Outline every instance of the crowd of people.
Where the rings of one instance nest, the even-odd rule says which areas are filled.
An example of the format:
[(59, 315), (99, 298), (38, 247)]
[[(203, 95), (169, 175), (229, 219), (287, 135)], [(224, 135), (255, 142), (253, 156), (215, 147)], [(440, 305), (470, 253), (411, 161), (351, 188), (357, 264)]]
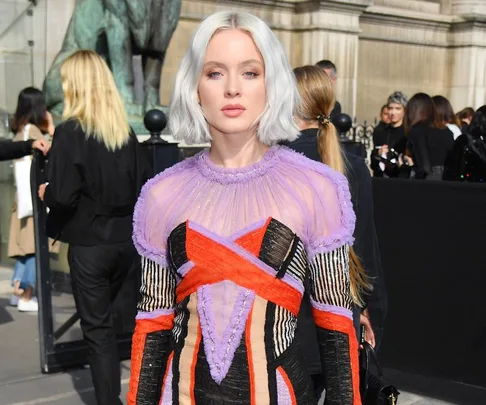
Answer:
[(386, 104), (381, 108), (380, 121), (373, 134), (374, 149), (371, 154), (371, 168), (375, 177), (383, 177), (474, 182), (486, 182), (486, 127), (484, 123), (486, 119), (486, 106), (482, 106), (476, 111), (468, 107), (455, 114), (452, 106), (448, 99), (440, 95), (432, 97), (424, 93), (416, 93), (410, 100), (401, 92), (395, 92), (389, 96)]
[[(343, 151), (332, 117), (338, 107), (334, 93), (337, 70), (330, 60), (292, 70), (281, 45), (266, 23), (249, 13), (218, 12), (199, 24), (177, 74), (169, 111), (169, 127), (176, 138), (188, 144), (209, 143), (211, 147), (149, 179), (151, 170), (128, 123), (128, 118), (111, 73), (103, 58), (91, 51), (76, 51), (62, 64), (61, 73), (64, 95), (63, 121), (54, 129), (41, 92), (31, 88), (22, 91), (15, 119), (16, 142), (0, 144), (0, 159), (18, 159), (37, 148), (48, 156), (47, 182), (38, 189), (38, 196), (49, 209), (47, 232), (54, 240), (69, 244), (68, 259), (75, 302), (83, 335), (90, 349), (89, 362), (98, 405), (121, 404), (120, 366), (111, 306), (128, 275), (140, 271), (140, 292), (138, 308), (131, 308), (136, 324), (133, 336), (128, 404), (206, 404), (223, 403), (252, 404), (317, 404), (324, 394), (327, 404), (360, 405), (358, 337), (364, 329), (364, 339), (378, 350), (382, 340), (387, 304), (374, 221), (370, 170), (362, 157)], [(375, 176), (439, 179), (451, 172), (446, 163), (456, 149), (483, 139), (486, 128), (486, 108), (461, 112), (457, 120), (447, 99), (418, 93), (409, 100), (398, 91), (389, 97), (374, 135), (372, 167)], [(38, 310), (33, 294), (35, 283), (35, 250), (16, 244), (10, 255), (17, 259), (12, 283), (19, 310)], [(31, 218), (19, 223), (13, 215), (11, 242), (17, 242), (20, 231), (27, 240), (33, 233)]]

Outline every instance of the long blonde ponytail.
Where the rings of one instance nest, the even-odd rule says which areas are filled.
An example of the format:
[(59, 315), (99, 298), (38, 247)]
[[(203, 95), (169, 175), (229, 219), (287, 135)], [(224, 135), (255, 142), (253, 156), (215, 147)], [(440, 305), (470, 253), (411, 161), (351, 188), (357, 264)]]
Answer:
[[(324, 71), (315, 66), (305, 66), (294, 69), (301, 100), (301, 105), (298, 112), (299, 118), (311, 124), (315, 123), (318, 127), (318, 150), (323, 163), (342, 174), (346, 174), (346, 162), (341, 149), (341, 146), (335, 126), (331, 122), (330, 115), (335, 103), (334, 91), (330, 80)], [(355, 305), (364, 306), (363, 295), (372, 290), (370, 281), (360, 261), (353, 248), (351, 248), (349, 258), (351, 295)]]

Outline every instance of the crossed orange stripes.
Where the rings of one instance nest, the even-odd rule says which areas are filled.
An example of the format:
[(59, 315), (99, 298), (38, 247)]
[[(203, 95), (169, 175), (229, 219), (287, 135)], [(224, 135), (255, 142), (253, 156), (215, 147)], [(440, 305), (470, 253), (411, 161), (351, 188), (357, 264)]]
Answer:
[[(256, 294), (265, 299), (289, 310), (292, 314), (297, 315), (299, 310), (302, 294), (298, 291), (280, 279), (266, 273), (255, 264), (251, 263), (236, 252), (186, 225), (186, 251), (188, 259), (194, 263), (194, 267), (183, 279), (178, 285), (176, 293), (178, 303), (193, 293), (201, 286), (226, 280), (230, 280), (243, 287), (253, 290)], [(234, 242), (237, 246), (243, 247), (252, 254), (256, 256), (259, 252), (268, 221), (264, 227), (243, 236)]]

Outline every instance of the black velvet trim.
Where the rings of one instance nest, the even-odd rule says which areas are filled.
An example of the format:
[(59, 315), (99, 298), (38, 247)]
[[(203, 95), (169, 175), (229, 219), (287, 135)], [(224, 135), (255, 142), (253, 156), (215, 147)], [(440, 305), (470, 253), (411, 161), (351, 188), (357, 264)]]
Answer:
[(184, 311), (183, 321), (181, 325), (181, 333), (180, 337), (178, 341), (174, 343), (173, 371), (172, 389), (173, 397), (173, 405), (179, 405), (179, 397), (180, 367), (180, 355), (186, 338), (188, 333), (188, 327), (187, 327), (190, 316), (190, 312), (188, 311), (187, 306), (190, 300), (190, 297), (188, 297), (179, 303), (176, 309), (176, 312)]
[(277, 389), (275, 361), (274, 345), (273, 336), (273, 327), (275, 318), (276, 304), (269, 302), (267, 304), (265, 321), (264, 338), (265, 348), (267, 360), (267, 366), (270, 404), (278, 404)]
[(158, 404), (160, 400), (163, 378), (166, 370), (168, 358), (172, 348), (172, 337), (170, 331), (161, 331), (147, 334), (144, 347), (138, 388), (136, 400), (136, 405), (149, 405)]
[(291, 381), (295, 395), (297, 404), (313, 405), (317, 404), (317, 400), (314, 395), (313, 388), (313, 383), (305, 365), (305, 362), (301, 354), (301, 349), (297, 341), (294, 341), (287, 350), (273, 362), (274, 374), (276, 371), (277, 367), (281, 366)]
[(186, 249), (186, 223), (182, 223), (172, 230), (168, 238), (168, 253), (169, 261), (171, 266), (174, 271), (178, 269), (188, 261)]
[(204, 341), (201, 340), (195, 372), (195, 401), (197, 405), (212, 405), (216, 404), (229, 405), (251, 405), (249, 372), (245, 339), (245, 334), (243, 334), (242, 339), (235, 353), (230, 369), (220, 385), (215, 382), (211, 376), (204, 348)]
[(299, 243), (299, 240), (296, 236), (294, 239), (289, 253), (285, 260), (280, 267), (276, 276), (278, 278), (283, 278), (287, 271), (289, 265), (294, 259)]
[(269, 223), (263, 239), (259, 255), (259, 258), (268, 265), (278, 271), (281, 266), (287, 257), (289, 250), (296, 235), (289, 228), (280, 222), (274, 219), (272, 219)]
[(350, 352), (349, 337), (347, 334), (322, 328), (318, 328), (317, 332), (321, 355), (323, 376), (326, 393), (325, 405), (336, 405), (349, 404), (353, 403), (353, 391)]

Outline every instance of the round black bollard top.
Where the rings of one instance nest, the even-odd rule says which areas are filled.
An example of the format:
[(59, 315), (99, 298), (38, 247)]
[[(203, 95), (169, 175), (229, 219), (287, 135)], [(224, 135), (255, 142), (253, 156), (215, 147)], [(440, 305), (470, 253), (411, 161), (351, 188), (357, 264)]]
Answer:
[(166, 142), (160, 136), (161, 133), (165, 128), (167, 124), (167, 119), (165, 114), (163, 111), (156, 109), (152, 109), (147, 112), (144, 117), (144, 124), (147, 130), (150, 132), (151, 136), (148, 142)]
[(342, 135), (346, 134), (351, 128), (352, 126), (352, 120), (350, 116), (346, 114), (342, 113), (341, 112), (333, 121), (333, 123), (337, 129), (339, 134)]

